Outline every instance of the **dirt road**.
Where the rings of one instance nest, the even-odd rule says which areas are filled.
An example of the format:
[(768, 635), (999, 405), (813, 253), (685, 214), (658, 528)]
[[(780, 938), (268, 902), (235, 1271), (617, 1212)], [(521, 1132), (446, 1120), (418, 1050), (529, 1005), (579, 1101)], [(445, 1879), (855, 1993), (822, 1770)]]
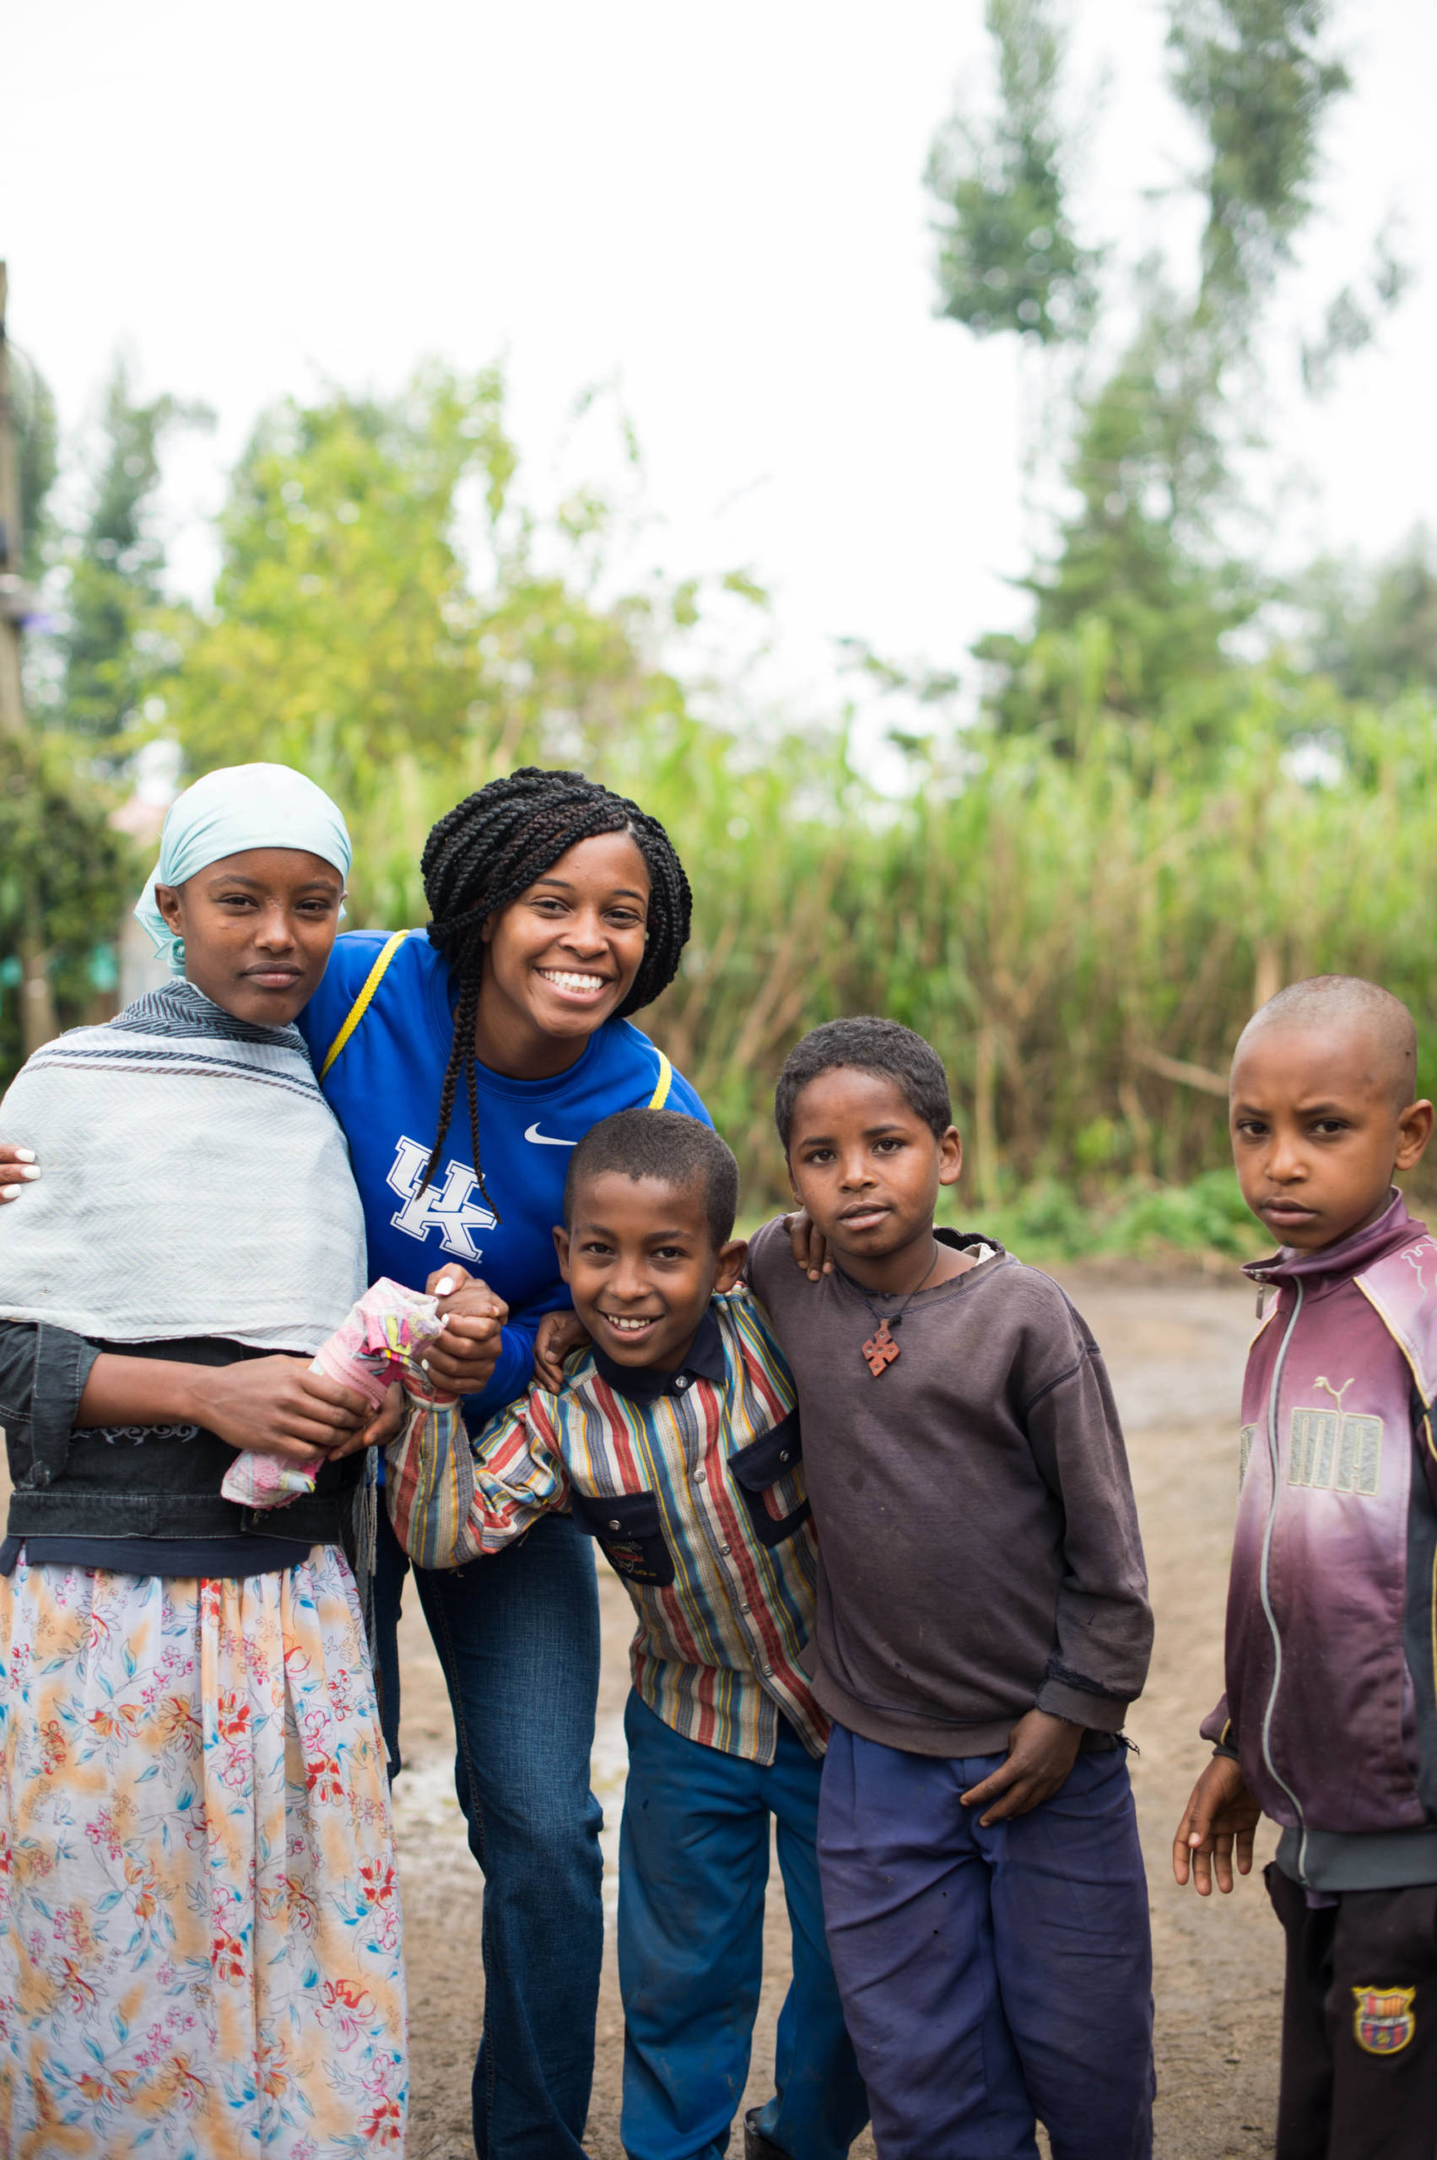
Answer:
[[(1248, 1288), (1196, 1279), (1152, 1283), (1074, 1272), (1063, 1279), (1105, 1347), (1128, 1437), (1158, 1623), (1152, 1678), (1128, 1728), (1141, 1750), (1133, 1766), (1151, 1885), (1157, 1967), (1158, 2160), (1255, 2160), (1273, 2150), (1280, 1941), (1259, 1882), (1242, 1882), (1234, 1899), (1204, 1903), (1171, 1884), (1167, 1852), (1173, 1826), (1204, 1753), (1196, 1727), (1218, 1692), (1224, 1586), (1236, 1487), (1236, 1409), (1253, 1302)], [(478, 1946), (483, 1884), (467, 1850), (452, 1786), (452, 1737), (446, 1693), (416, 1602), (411, 1596), (403, 1623), (405, 1771), (396, 1788), (410, 1986), (413, 2069), (410, 2160), (472, 2160), (468, 2081), (483, 2010)], [(631, 1609), (617, 1578), (600, 1565), (605, 1655), (592, 1782), (605, 1807), (606, 1899), (613, 1912), (617, 1837), (625, 1769), (622, 1727)], [(599, 2019), (597, 2073), (587, 2144), (596, 2160), (622, 2160), (618, 2134), (622, 2022), (610, 1939)], [(786, 1982), (786, 1949), (777, 1894), (749, 2102), (767, 2098), (774, 2022)], [(855, 2149), (856, 2160), (872, 2160), (867, 2137)]]
[[(1128, 1728), (1140, 1747), (1133, 1771), (1151, 1883), (1157, 1968), (1158, 2160), (1255, 2160), (1273, 2149), (1280, 1941), (1259, 1881), (1242, 1882), (1234, 1899), (1204, 1903), (1172, 1885), (1167, 1856), (1173, 1825), (1204, 1753), (1195, 1729), (1219, 1690), (1223, 1596), (1236, 1486), (1238, 1389), (1253, 1312), (1252, 1292), (1229, 1282), (1120, 1280), (1076, 1271), (1063, 1278), (1105, 1348), (1127, 1431), (1159, 1626), (1151, 1680)], [(478, 1945), (482, 1890), (452, 1794), (449, 1710), (431, 1647), (413, 1599), (404, 1620), (406, 1769), (395, 1792), (405, 1897), (413, 2052), (410, 2160), (471, 2160), (467, 2084), (482, 2008)], [(625, 1763), (621, 1726), (631, 1609), (618, 1581), (600, 1565), (606, 1647), (593, 1780), (605, 1809), (609, 1911)], [(622, 2027), (610, 1939), (600, 2008), (597, 2077), (586, 2145), (597, 2160), (622, 2160), (617, 2128)], [(783, 1929), (774, 1924), (749, 2101), (766, 2098), (774, 2019), (787, 1977)]]

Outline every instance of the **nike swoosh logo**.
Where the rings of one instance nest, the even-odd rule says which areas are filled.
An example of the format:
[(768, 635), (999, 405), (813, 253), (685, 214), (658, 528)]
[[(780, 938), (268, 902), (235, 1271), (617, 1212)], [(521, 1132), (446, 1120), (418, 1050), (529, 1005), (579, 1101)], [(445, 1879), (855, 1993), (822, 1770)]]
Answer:
[(578, 1143), (568, 1140), (541, 1135), (537, 1122), (525, 1130), (524, 1139), (531, 1144), (567, 1147), (574, 1147)]

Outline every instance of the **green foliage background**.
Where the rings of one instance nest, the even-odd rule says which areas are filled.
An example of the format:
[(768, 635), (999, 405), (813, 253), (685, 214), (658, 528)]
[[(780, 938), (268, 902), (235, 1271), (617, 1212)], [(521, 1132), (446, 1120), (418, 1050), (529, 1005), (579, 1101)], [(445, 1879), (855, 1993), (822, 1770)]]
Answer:
[[(32, 669), (42, 744), (0, 771), (0, 845), (31, 879), (53, 858), (44, 897), (63, 1016), (80, 1017), (120, 888), (140, 870), (106, 822), (138, 745), (157, 735), (180, 743), (189, 773), (254, 757), (298, 764), (338, 796), (357, 840), (350, 920), (385, 927), (425, 920), (417, 859), (432, 820), (484, 780), (524, 762), (577, 764), (640, 801), (672, 830), (696, 888), (695, 933), (681, 975), (645, 1023), (700, 1089), (743, 1161), (749, 1214), (785, 1196), (768, 1110), (776, 1065), (804, 1028), (846, 1011), (884, 1011), (928, 1035), (947, 1062), (970, 1157), (956, 1217), (981, 1218), (1032, 1255), (1169, 1247), (1234, 1256), (1255, 1244), (1227, 1169), (1221, 1073), (1252, 1006), (1284, 981), (1327, 970), (1377, 976), (1413, 1006), (1429, 1085), (1437, 1084), (1429, 925), (1437, 912), (1437, 563), (1422, 533), (1384, 565), (1324, 561), (1281, 588), (1232, 539), (1243, 495), (1234, 478), (1282, 387), (1264, 334), (1267, 310), (1318, 196), (1326, 118), (1349, 87), (1322, 0), (1190, 0), (1170, 13), (1171, 90), (1204, 147), (1190, 184), (1204, 210), (1195, 260), (1124, 262), (1119, 234), (1085, 233), (1070, 196), (1078, 143), (1065, 106), (1065, 11), (1058, 0), (986, 0), (994, 66), (988, 107), (962, 104), (931, 152), (937, 309), (970, 335), (1014, 339), (1047, 386), (1027, 472), (1048, 510), (1029, 573), (1030, 627), (976, 646), (983, 697), (966, 725), (892, 734), (908, 763), (905, 788), (879, 792), (843, 724), (804, 729), (739, 719), (708, 654), (739, 647), (764, 596), (745, 573), (686, 582), (628, 572), (638, 454), (621, 418), (627, 479), (541, 508), (506, 426), (502, 376), (426, 367), (390, 401), (331, 392), (263, 414), (232, 480), (214, 596), (202, 611), (166, 605), (152, 499), (165, 432), (205, 416), (112, 381), (84, 516), (69, 530), (43, 521), (54, 429), (37, 382), (26, 464), (62, 630)], [(1405, 273), (1379, 235), (1368, 280), (1336, 295), (1300, 358), (1315, 391), (1399, 299)], [(946, 686), (867, 655), (869, 675), (941, 714)], [(0, 881), (0, 951), (13, 944), (23, 877)], [(0, 1061), (14, 1059), (13, 1002), (0, 1000)]]
[(0, 1071), (6, 1080), (20, 1064), (22, 1051), (20, 946), (26, 927), (38, 917), (44, 924), (51, 986), (62, 1024), (75, 1024), (103, 1010), (117, 978), (111, 937), (121, 909), (136, 891), (136, 861), (127, 840), (109, 824), (111, 797), (77, 770), (73, 746), (63, 738), (20, 739), (0, 733)]
[[(1225, 1158), (1222, 1102), (1162, 1068), (1175, 1061), (1219, 1074), (1262, 985), (1326, 970), (1376, 974), (1412, 1002), (1432, 1057), (1427, 923), (1437, 902), (1437, 733), (1431, 696), (1418, 686), (1379, 706), (1274, 653), (1258, 665), (1225, 667), (1187, 730), (1112, 703), (1099, 621), (1064, 686), (1060, 735), (993, 722), (910, 746), (912, 786), (900, 801), (879, 795), (855, 766), (844, 733), (757, 739), (700, 716), (673, 654), (719, 594), (658, 585), (615, 590), (604, 566), (619, 517), (594, 493), (546, 521), (526, 506), (497, 381), (427, 372), (391, 411), (338, 399), (269, 415), (237, 476), (212, 614), (167, 622), (174, 648), (159, 726), (185, 743), (192, 769), (259, 756), (296, 761), (337, 794), (355, 829), (352, 919), (387, 926), (425, 919), (416, 861), (430, 822), (460, 794), (518, 763), (575, 760), (665, 819), (694, 875), (696, 931), (679, 980), (649, 1016), (654, 1034), (699, 1087), (745, 1163), (751, 1202), (783, 1195), (768, 1106), (775, 1066), (802, 1029), (839, 1013), (879, 1009), (921, 1030), (946, 1059), (969, 1140), (971, 1201), (993, 1207), (1033, 1192), (1028, 1235), (1059, 1249), (1069, 1237), (1054, 1192), (1122, 1217), (1128, 1244), (1149, 1235), (1132, 1195), (1199, 1179)], [(455, 500), (467, 480), (482, 503), (481, 579), (458, 553)], [(1233, 1242), (1232, 1220), (1193, 1208), (1167, 1215), (1169, 1242)], [(1324, 778), (1305, 777), (1301, 748), (1317, 754)]]

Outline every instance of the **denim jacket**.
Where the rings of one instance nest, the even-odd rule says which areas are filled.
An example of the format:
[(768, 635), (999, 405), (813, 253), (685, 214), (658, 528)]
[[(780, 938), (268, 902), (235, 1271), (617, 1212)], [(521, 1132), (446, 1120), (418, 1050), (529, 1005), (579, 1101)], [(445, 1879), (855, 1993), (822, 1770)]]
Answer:
[(248, 1509), (221, 1498), (219, 1487), (235, 1451), (215, 1434), (197, 1425), (77, 1430), (80, 1401), (94, 1361), (108, 1347), (122, 1354), (217, 1366), (265, 1353), (226, 1341), (203, 1339), (158, 1343), (98, 1344), (47, 1323), (0, 1322), (0, 1410), (13, 1489), (7, 1526), (10, 1536), (123, 1537), (178, 1539), (225, 1537), (250, 1533), (326, 1543), (339, 1542), (348, 1530), (353, 1490), (363, 1474), (363, 1457), (356, 1455), (321, 1469), (315, 1494), (287, 1504), (281, 1523), (273, 1511)]

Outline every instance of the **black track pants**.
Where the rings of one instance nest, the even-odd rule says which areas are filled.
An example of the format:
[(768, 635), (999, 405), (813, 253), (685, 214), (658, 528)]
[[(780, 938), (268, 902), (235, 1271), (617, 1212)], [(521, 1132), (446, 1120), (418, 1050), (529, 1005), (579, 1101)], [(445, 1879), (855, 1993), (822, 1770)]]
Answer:
[(1437, 1885), (1342, 1893), (1331, 1907), (1309, 1908), (1302, 1887), (1271, 1865), (1265, 1870), (1268, 1891), (1287, 1938), (1277, 2160), (1437, 2160)]

